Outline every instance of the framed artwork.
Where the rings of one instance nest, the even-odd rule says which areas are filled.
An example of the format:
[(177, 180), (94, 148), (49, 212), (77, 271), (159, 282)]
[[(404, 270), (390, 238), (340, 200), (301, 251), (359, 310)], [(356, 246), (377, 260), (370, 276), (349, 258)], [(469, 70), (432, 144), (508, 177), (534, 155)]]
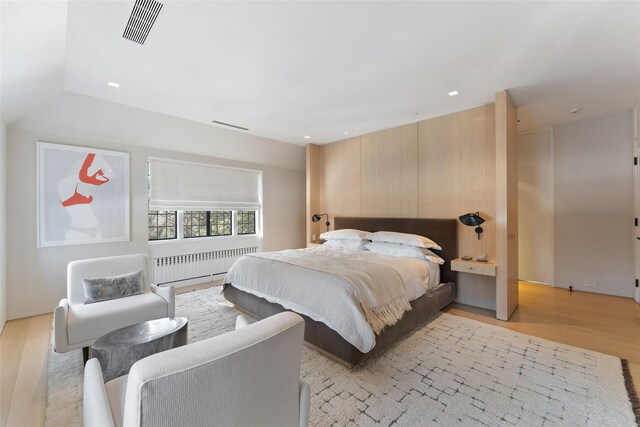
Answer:
[(57, 144), (37, 142), (38, 198), (38, 247), (130, 241), (129, 207), (129, 153)]

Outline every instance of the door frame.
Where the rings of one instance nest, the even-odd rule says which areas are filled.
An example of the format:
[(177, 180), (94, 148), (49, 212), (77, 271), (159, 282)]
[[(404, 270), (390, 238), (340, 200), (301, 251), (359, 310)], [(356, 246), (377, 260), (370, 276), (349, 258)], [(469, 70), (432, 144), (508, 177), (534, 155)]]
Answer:
[[(635, 159), (634, 162), (634, 189), (635, 215), (636, 221), (640, 220), (640, 134), (640, 101), (633, 110), (633, 155)], [(635, 280), (637, 284), (640, 280), (640, 227), (637, 222), (634, 228), (635, 267)], [(640, 303), (640, 287), (634, 284), (634, 298), (636, 302)]]

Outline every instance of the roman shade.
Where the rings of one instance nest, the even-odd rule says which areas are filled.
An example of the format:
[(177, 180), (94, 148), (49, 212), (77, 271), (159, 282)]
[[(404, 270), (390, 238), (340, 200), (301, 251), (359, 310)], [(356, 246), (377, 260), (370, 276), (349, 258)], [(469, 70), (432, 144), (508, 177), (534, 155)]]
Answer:
[(149, 210), (167, 210), (171, 211), (180, 210), (200, 211), (215, 210), (258, 210), (261, 205), (262, 183), (262, 171), (214, 165), (154, 158), (149, 158), (150, 193)]

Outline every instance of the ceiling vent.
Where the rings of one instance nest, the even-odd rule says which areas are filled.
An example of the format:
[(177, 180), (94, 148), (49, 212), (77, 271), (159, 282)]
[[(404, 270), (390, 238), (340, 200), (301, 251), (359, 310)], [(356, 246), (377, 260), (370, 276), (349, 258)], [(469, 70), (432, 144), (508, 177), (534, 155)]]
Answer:
[(132, 11), (123, 34), (123, 38), (124, 38), (143, 45), (150, 31), (154, 24), (156, 19), (164, 4), (154, 0), (136, 0)]
[(212, 123), (213, 123), (225, 126), (242, 130), (247, 131), (250, 129), (243, 127), (227, 123), (213, 120)]

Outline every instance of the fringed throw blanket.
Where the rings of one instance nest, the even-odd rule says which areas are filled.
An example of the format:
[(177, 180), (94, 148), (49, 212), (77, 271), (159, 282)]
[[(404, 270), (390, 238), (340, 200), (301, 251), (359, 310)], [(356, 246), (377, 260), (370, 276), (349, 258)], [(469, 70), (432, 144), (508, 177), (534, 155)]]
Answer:
[(242, 257), (229, 271), (224, 281), (243, 291), (248, 292), (325, 323), (362, 352), (369, 352), (375, 344), (375, 336), (387, 326), (395, 324), (411, 306), (406, 294), (402, 276), (402, 260), (396, 268), (376, 262), (368, 262), (367, 258), (377, 256), (373, 254), (364, 255), (346, 251), (306, 249), (254, 254)]
[(403, 315), (405, 311), (411, 310), (411, 306), (405, 294), (402, 280), (399, 274), (391, 267), (345, 257), (333, 257), (319, 256), (313, 251), (288, 251), (254, 254), (250, 256), (286, 263), (332, 275), (338, 280), (342, 280), (354, 289), (367, 320), (376, 334), (380, 333), (385, 326), (394, 325)]

